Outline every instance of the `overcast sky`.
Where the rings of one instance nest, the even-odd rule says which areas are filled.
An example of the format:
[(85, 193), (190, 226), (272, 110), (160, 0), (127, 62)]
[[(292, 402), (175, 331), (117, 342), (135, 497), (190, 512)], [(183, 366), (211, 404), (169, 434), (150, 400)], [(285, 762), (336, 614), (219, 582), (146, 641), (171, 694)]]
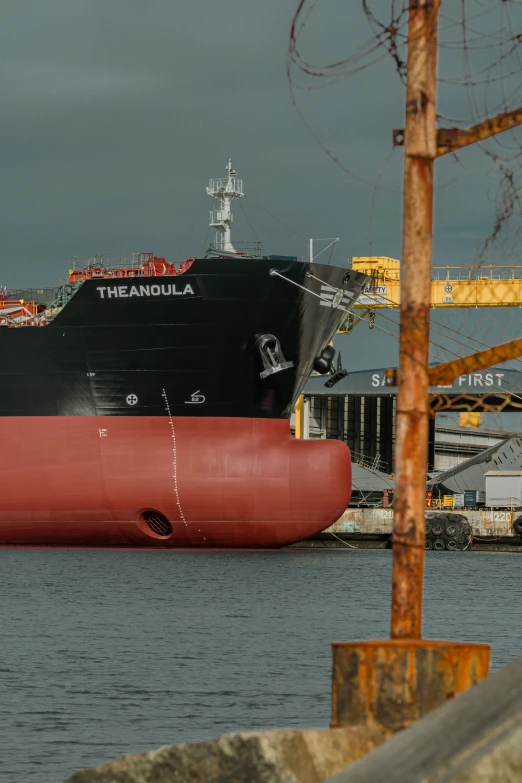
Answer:
[[(70, 257), (149, 250), (173, 260), (203, 252), (211, 201), (205, 192), (206, 179), (222, 175), (229, 155), (243, 180), (247, 197), (241, 203), (256, 232), (271, 252), (303, 254), (307, 237), (341, 236), (338, 256), (368, 254), (371, 189), (354, 180), (329, 160), (310, 136), (291, 103), (284, 67), (290, 24), (298, 0), (44, 0), (3, 0), (0, 20), (2, 121), (0, 125), (0, 143), (3, 156), (0, 210), (3, 227), (1, 282), (10, 286), (29, 283), (52, 284), (68, 269)], [(361, 177), (373, 183), (391, 149), (391, 130), (403, 124), (403, 90), (390, 62), (386, 61), (334, 87), (298, 94), (301, 107), (323, 142)], [(438, 172), (444, 195), (437, 200), (436, 260), (442, 264), (472, 259), (492, 210), (484, 188), (476, 187), (486, 167), (481, 158), (464, 152), (466, 167)], [(302, 41), (311, 57), (326, 61), (345, 55), (372, 35), (358, 0), (323, 0)], [(400, 256), (400, 194), (376, 193), (373, 216), (373, 254)], [(400, 189), (402, 150), (396, 150), (384, 171), (384, 186)], [(235, 238), (249, 240), (253, 233), (240, 207), (236, 208)], [(266, 214), (265, 208), (297, 233), (292, 233)], [(389, 7), (389, 0), (374, 0), (374, 7)]]
[[(240, 241), (260, 237), (269, 252), (305, 254), (308, 237), (341, 237), (336, 259), (369, 254), (400, 257), (402, 150), (395, 150), (389, 161), (392, 128), (403, 126), (403, 90), (392, 64), (387, 60), (331, 88), (297, 94), (302, 110), (322, 140), (352, 171), (372, 183), (381, 171), (381, 184), (396, 192), (375, 194), (369, 246), (371, 187), (364, 186), (329, 160), (308, 132), (291, 103), (285, 69), (289, 29), (298, 0), (13, 0), (3, 0), (0, 13), (0, 93), (2, 98), (0, 215), (2, 223), (0, 285), (54, 285), (67, 274), (72, 256), (150, 251), (176, 261), (202, 253), (212, 237), (207, 228), (211, 199), (204, 193), (208, 178), (222, 175), (229, 155), (243, 180), (247, 196), (235, 210), (234, 237)], [(484, 158), (471, 150), (461, 153), (462, 165), (438, 163), (436, 211), (435, 262), (441, 264), (470, 263), (493, 218)], [(313, 58), (327, 62), (347, 54), (372, 35), (358, 0), (323, 0), (303, 39)], [(374, 8), (390, 8), (389, 0), (374, 0)]]

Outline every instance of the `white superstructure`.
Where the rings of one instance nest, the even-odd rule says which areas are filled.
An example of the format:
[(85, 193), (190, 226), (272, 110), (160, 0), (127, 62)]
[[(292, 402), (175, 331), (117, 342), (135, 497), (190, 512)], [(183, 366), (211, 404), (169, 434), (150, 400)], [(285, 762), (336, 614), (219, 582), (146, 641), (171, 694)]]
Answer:
[(243, 181), (237, 178), (237, 174), (233, 168), (231, 158), (226, 167), (228, 174), (226, 178), (211, 179), (207, 188), (207, 193), (220, 203), (216, 209), (210, 211), (210, 227), (216, 228), (216, 249), (223, 251), (236, 252), (231, 240), (231, 225), (233, 221), (233, 215), (231, 209), (231, 205), (234, 200), (243, 197)]

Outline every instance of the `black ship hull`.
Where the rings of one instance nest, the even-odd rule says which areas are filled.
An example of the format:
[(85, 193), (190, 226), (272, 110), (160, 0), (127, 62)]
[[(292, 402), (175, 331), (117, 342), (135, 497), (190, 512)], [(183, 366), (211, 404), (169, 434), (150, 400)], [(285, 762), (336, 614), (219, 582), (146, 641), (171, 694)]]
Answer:
[[(278, 546), (324, 528), (342, 513), (350, 497), (349, 453), (344, 444), (296, 442), (289, 434), (288, 419), (315, 363), (368, 279), (348, 270), (283, 259), (197, 259), (183, 275), (86, 280), (47, 326), (0, 329), (0, 413), (4, 435), (0, 477), (0, 543), (196, 546)], [(164, 522), (150, 524), (151, 513)]]

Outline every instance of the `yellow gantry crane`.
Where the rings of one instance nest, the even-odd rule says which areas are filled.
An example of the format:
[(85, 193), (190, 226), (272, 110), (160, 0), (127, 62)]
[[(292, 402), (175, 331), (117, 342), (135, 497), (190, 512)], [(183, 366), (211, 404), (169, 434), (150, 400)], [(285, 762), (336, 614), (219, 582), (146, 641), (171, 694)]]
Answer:
[[(433, 267), (430, 294), (430, 306), (439, 308), (452, 307), (499, 307), (522, 306), (522, 266), (455, 266)], [(355, 305), (355, 309), (397, 308), (401, 303), (401, 273), (400, 260), (386, 257), (354, 257), (352, 261), (352, 269), (363, 272), (373, 277), (371, 283)]]

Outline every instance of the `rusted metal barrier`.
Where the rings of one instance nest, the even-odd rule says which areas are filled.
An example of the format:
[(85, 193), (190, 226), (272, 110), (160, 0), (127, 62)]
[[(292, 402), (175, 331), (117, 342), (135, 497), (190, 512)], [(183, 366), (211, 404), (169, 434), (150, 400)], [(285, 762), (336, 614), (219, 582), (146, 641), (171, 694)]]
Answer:
[(349, 725), (374, 725), (390, 734), (411, 725), (433, 709), (487, 676), (489, 668), (490, 645), (448, 641), (392, 639), (372, 641), (333, 644), (332, 728)]
[(409, 9), (405, 131), (395, 133), (394, 143), (404, 145), (403, 258), (396, 433), (396, 489), (394, 503), (391, 639), (371, 642), (337, 643), (333, 645), (332, 727), (354, 724), (377, 724), (390, 733), (409, 725), (443, 702), (482, 679), (489, 673), (489, 645), (422, 640), (422, 601), (425, 534), (425, 504), (429, 409), (429, 295), (432, 260), (433, 168), (437, 156), (436, 97), (437, 26), (440, 0), (410, 0)]

